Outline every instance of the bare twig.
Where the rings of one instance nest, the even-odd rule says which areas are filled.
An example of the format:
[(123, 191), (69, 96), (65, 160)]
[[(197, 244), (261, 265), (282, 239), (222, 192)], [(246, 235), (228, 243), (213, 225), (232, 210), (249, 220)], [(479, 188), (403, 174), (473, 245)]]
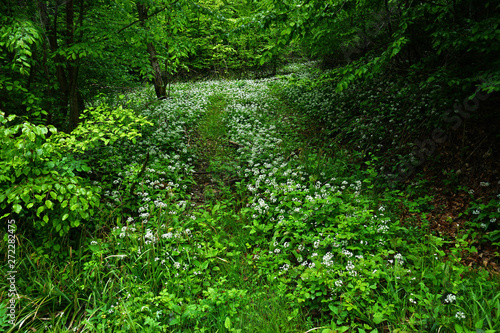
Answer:
[[(167, 6), (163, 7), (163, 8), (158, 10), (152, 14), (147, 16), (145, 19), (147, 19), (156, 15), (160, 13), (166, 9), (170, 6), (173, 5), (179, 1), (180, 0), (176, 0)], [(117, 31), (117, 34), (121, 33), (124, 30), (135, 24), (140, 23), (138, 22), (144, 21), (140, 19), (131, 23)]]

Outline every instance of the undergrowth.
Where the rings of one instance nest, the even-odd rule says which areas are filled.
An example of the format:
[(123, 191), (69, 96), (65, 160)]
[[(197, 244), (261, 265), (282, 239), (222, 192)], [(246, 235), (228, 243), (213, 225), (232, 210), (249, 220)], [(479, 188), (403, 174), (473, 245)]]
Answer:
[[(343, 97), (320, 94), (314, 98), (293, 88), (283, 89), (285, 79), (270, 80), (208, 81), (173, 85), (170, 99), (147, 104), (151, 91), (140, 91), (120, 101), (151, 121), (143, 126), (135, 144), (122, 140), (106, 145), (98, 145), (84, 154), (91, 171), (87, 175), (102, 196), (98, 212), (77, 230), (78, 242), (57, 257), (42, 242), (57, 244), (61, 239), (32, 234), (15, 214), (10, 217), (17, 221), (16, 284), (18, 295), (14, 326), (9, 326), (6, 309), (8, 284), (1, 283), (0, 326), (8, 331), (93, 332), (374, 332), (380, 331), (463, 332), (474, 330), (493, 332), (500, 330), (500, 300), (498, 276), (485, 270), (464, 266), (460, 261), (465, 252), (473, 252), (464, 230), (453, 241), (427, 232), (425, 223), (419, 226), (402, 223), (399, 217), (400, 207), (409, 205), (408, 193), (397, 189), (380, 190), (380, 166), (375, 158), (366, 159), (366, 152), (385, 143), (384, 139), (358, 141), (364, 155), (338, 147), (338, 141), (311, 138), (311, 119), (321, 106), (319, 100), (334, 103)], [(353, 114), (369, 138), (382, 130), (382, 123), (365, 121), (371, 95), (387, 94), (386, 108), (397, 110), (400, 96), (381, 89), (364, 92), (355, 110), (345, 109), (341, 102), (319, 121), (333, 125), (322, 138), (354, 138), (355, 127), (340, 127)], [(418, 115), (432, 96), (424, 94), (416, 105), (405, 105), (410, 115)], [(493, 202), (474, 223), (496, 218)], [(7, 236), (1, 248), (7, 250)], [(424, 201), (417, 209), (426, 210)], [(3, 276), (10, 269), (2, 268)]]

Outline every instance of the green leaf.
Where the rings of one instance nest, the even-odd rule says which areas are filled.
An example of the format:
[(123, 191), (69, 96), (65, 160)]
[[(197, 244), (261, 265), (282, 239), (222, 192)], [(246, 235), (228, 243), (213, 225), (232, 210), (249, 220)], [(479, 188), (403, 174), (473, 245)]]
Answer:
[(80, 201), (86, 209), (87, 206), (88, 208), (88, 202), (85, 198), (81, 197), (80, 200)]
[(169, 323), (170, 326), (176, 325), (176, 324), (180, 323), (180, 319), (176, 317), (177, 318), (173, 318)]
[(14, 212), (18, 214), (19, 214), (22, 209), (22, 206), (19, 204), (14, 204), (13, 207)]
[(375, 313), (374, 316), (373, 320), (376, 324), (380, 324), (381, 322), (385, 320), (382, 313)]
[(62, 221), (66, 220), (69, 216), (69, 214), (67, 213), (62, 216)]
[(45, 205), (48, 209), (52, 209), (53, 205), (52, 201), (48, 200), (45, 201)]
[(229, 330), (231, 327), (231, 321), (229, 317), (226, 317), (225, 322), (225, 328)]

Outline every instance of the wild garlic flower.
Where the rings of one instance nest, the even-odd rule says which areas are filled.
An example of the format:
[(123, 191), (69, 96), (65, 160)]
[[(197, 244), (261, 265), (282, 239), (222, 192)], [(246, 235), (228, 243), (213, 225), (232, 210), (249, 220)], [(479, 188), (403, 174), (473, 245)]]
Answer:
[(444, 302), (449, 304), (454, 302), (455, 300), (456, 302), (456, 295), (452, 294), (448, 294), (444, 301)]

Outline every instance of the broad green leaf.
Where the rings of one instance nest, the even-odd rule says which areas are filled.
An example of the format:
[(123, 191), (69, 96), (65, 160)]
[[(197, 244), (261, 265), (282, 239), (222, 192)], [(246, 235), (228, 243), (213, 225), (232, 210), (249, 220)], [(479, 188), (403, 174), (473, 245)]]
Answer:
[(19, 204), (14, 204), (13, 207), (14, 212), (18, 214), (19, 214), (22, 209), (22, 206)]
[(379, 324), (385, 320), (385, 318), (384, 318), (382, 313), (375, 313), (373, 317), (373, 321), (377, 324)]
[(46, 199), (45, 204), (48, 209), (52, 209), (53, 205), (52, 201), (48, 200), (47, 201)]

